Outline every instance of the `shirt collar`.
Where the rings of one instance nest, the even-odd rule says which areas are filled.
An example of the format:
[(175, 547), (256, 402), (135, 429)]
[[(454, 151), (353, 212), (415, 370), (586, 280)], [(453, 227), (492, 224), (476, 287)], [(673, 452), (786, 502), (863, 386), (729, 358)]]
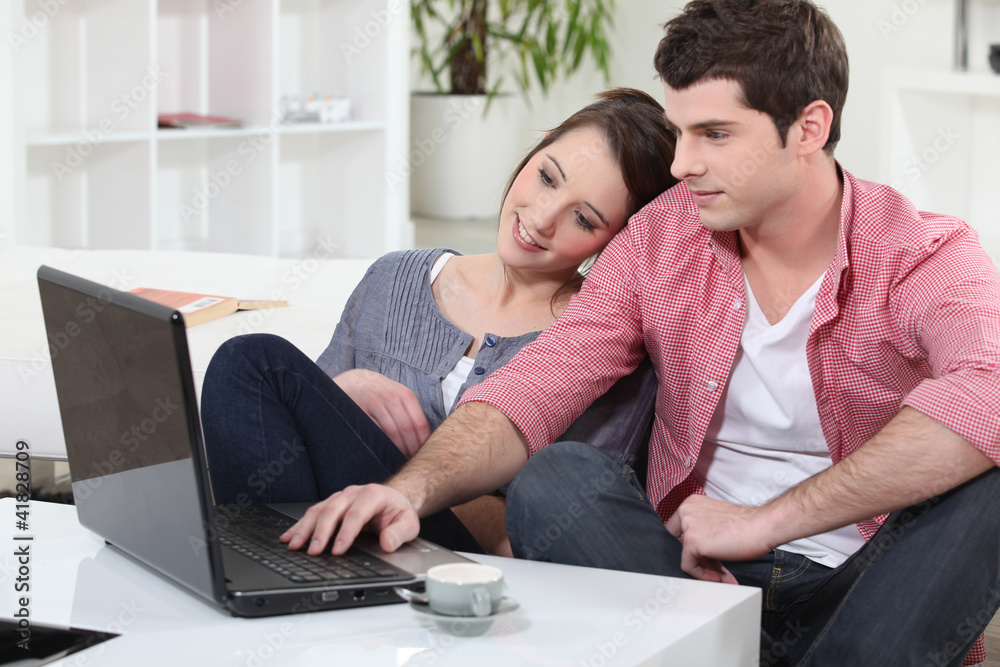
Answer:
[(838, 234), (838, 247), (832, 265), (832, 275), (841, 276), (843, 272), (850, 268), (850, 259), (848, 244), (855, 212), (855, 191), (856, 185), (854, 177), (841, 166), (839, 162), (835, 162), (837, 173), (843, 187), (840, 215), (840, 222)]

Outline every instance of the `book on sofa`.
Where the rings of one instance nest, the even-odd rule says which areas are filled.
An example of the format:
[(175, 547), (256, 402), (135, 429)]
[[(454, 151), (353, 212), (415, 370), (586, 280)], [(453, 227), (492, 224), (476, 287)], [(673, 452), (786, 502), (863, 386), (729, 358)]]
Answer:
[(174, 309), (182, 314), (186, 327), (191, 327), (223, 317), (239, 310), (263, 309), (288, 306), (288, 302), (281, 300), (240, 300), (234, 297), (201, 294), (143, 287), (130, 290), (134, 294)]

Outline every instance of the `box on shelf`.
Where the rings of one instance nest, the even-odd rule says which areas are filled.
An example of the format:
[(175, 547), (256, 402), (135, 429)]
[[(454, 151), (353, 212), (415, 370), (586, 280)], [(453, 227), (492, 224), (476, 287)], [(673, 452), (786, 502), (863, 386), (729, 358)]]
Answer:
[(318, 95), (309, 96), (295, 95), (284, 95), (280, 102), (280, 111), (283, 122), (287, 124), (304, 123), (337, 123), (349, 121), (351, 116), (351, 100), (343, 95), (328, 95), (322, 98)]

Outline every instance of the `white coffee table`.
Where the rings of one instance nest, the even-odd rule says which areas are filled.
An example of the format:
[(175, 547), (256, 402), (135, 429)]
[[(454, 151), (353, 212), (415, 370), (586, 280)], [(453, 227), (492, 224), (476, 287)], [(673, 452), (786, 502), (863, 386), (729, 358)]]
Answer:
[(79, 525), (74, 506), (30, 502), (28, 530), (17, 530), (14, 498), (0, 499), (0, 554), (0, 617), (13, 618), (20, 593), (15, 591), (19, 565), (14, 554), (16, 546), (30, 544), (30, 621), (116, 632), (121, 636), (54, 663), (60, 665), (237, 665), (251, 667), (287, 665), (498, 665), (548, 665), (585, 666), (666, 664), (690, 667), (748, 667), (757, 664), (760, 615), (760, 589), (493, 557), (474, 557), (504, 569), (508, 593), (521, 607), (481, 637), (455, 637), (441, 631), (430, 621), (403, 604), (260, 619), (237, 619), (187, 593), (105, 545), (100, 538)]

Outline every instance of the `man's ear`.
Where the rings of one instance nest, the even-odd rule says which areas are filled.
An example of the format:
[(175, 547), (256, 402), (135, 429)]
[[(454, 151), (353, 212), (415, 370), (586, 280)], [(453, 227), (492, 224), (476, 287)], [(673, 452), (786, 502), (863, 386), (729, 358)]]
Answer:
[(798, 136), (799, 156), (805, 156), (823, 150), (829, 136), (834, 116), (833, 110), (827, 102), (820, 100), (816, 100), (805, 107), (793, 125), (797, 132)]

